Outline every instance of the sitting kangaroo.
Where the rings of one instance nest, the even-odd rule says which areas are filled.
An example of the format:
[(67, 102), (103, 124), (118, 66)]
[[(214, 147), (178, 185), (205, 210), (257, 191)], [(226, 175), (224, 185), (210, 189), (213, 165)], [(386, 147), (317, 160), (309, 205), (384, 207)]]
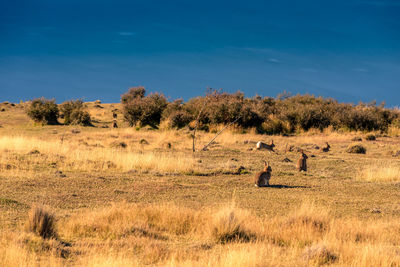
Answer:
[(275, 146), (273, 142), (273, 140), (271, 140), (271, 143), (269, 145), (260, 141), (258, 143), (257, 141), (256, 148), (257, 150), (266, 149), (270, 151), (274, 152), (274, 148)]
[(271, 178), (272, 169), (269, 164), (269, 161), (268, 164), (264, 160), (264, 170), (256, 174), (255, 179), (255, 186), (258, 187), (262, 187), (269, 186), (269, 181)]
[(330, 144), (329, 146), (328, 142), (326, 142), (326, 147), (323, 147), (322, 150), (324, 152), (329, 152), (330, 148)]
[(306, 161), (308, 157), (304, 152), (305, 151), (301, 150), (301, 155), (299, 159), (298, 160), (296, 168), (299, 170), (297, 171), (307, 171), (307, 165)]

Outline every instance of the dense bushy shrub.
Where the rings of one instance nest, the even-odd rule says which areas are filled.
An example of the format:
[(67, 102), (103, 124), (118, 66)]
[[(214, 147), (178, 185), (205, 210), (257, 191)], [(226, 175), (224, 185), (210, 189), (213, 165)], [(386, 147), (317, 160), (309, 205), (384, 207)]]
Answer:
[(214, 91), (205, 97), (198, 97), (190, 100), (187, 104), (187, 108), (190, 113), (197, 117), (201, 110), (203, 109), (200, 119), (200, 122), (204, 124), (227, 124), (236, 120), (237, 120), (236, 124), (244, 128), (260, 126), (263, 121), (259, 111), (257, 109), (257, 99), (246, 99), (243, 93), (239, 92), (232, 94), (222, 92)]
[(167, 106), (167, 101), (166, 97), (162, 94), (157, 93), (153, 93), (147, 96), (144, 96), (145, 93), (145, 89), (141, 87), (136, 87), (131, 89), (121, 97), (121, 101), (123, 105), (123, 112), (125, 120), (129, 123), (130, 126), (134, 126), (138, 123), (142, 126), (148, 125), (152, 127), (157, 127), (159, 124), (161, 119), (162, 113)]
[(167, 121), (169, 127), (172, 128), (178, 128), (178, 129), (186, 126), (194, 119), (193, 115), (188, 112), (184, 105), (182, 100), (178, 99), (170, 103), (169, 102), (162, 114), (162, 119), (163, 121)]
[(233, 94), (215, 90), (209, 90), (206, 96), (193, 98), (184, 103), (181, 99), (168, 103), (163, 95), (157, 94), (145, 96), (145, 89), (141, 87), (134, 87), (121, 97), (121, 101), (124, 106), (124, 117), (132, 125), (136, 124), (156, 126), (163, 120), (169, 128), (181, 128), (187, 125), (193, 129), (198, 117), (200, 129), (208, 129), (210, 125), (227, 124), (234, 122), (239, 128), (255, 128), (259, 133), (274, 134), (287, 134), (315, 129), (323, 130), (328, 127), (337, 130), (376, 131), (387, 131), (390, 126), (394, 126), (400, 119), (399, 112), (394, 109), (387, 109), (382, 105), (378, 106), (374, 103), (365, 104), (361, 103), (357, 105), (340, 103), (333, 99), (318, 97), (311, 95), (292, 95), (288, 93), (281, 94), (276, 98), (256, 96), (252, 98), (246, 98), (243, 93), (237, 92)]
[(82, 101), (80, 100), (72, 100), (62, 103), (60, 106), (60, 111), (62, 112), (64, 119), (64, 124), (82, 125), (87, 126), (91, 125), (91, 118), (88, 112), (84, 110), (84, 105)]
[(70, 124), (79, 125), (88, 126), (92, 125), (91, 120), (90, 114), (86, 111), (82, 110), (74, 110), (71, 114), (71, 119), (72, 123)]
[(140, 86), (138, 87), (133, 87), (128, 90), (128, 92), (127, 92), (121, 96), (121, 102), (122, 104), (126, 104), (132, 101), (136, 98), (143, 98), (145, 95), (146, 91), (144, 87)]
[(59, 112), (57, 104), (56, 104), (54, 99), (50, 100), (43, 97), (42, 98), (38, 98), (31, 101), (30, 102), (27, 107), (26, 112), (29, 117), (36, 122), (39, 122), (49, 124), (57, 124), (58, 122), (57, 120)]

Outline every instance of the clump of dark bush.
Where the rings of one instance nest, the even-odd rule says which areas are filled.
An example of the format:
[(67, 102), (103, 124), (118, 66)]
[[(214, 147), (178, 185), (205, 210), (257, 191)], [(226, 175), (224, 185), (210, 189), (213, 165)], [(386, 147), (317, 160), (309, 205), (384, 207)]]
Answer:
[(207, 97), (199, 97), (191, 99), (186, 105), (188, 110), (196, 119), (202, 110), (199, 120), (201, 124), (228, 124), (235, 121), (237, 125), (244, 128), (259, 127), (263, 121), (263, 120), (258, 109), (258, 100), (245, 98), (243, 93), (239, 92), (232, 94), (215, 90), (208, 93)]
[(334, 99), (318, 97), (311, 95), (293, 95), (286, 93), (280, 95), (276, 98), (256, 96), (252, 98), (246, 98), (242, 92), (230, 93), (210, 89), (204, 97), (194, 97), (186, 103), (179, 99), (169, 103), (162, 94), (152, 94), (146, 96), (145, 87), (133, 87), (120, 98), (124, 108), (123, 113), (125, 118), (131, 126), (136, 125), (141, 127), (147, 125), (157, 127), (162, 119), (171, 128), (181, 128), (187, 126), (192, 129), (198, 124), (198, 129), (207, 130), (212, 125), (235, 123), (235, 126), (243, 129), (254, 128), (260, 133), (271, 134), (281, 134), (286, 135), (313, 129), (323, 130), (329, 127), (335, 130), (360, 131), (377, 131), (386, 132), (390, 126), (396, 126), (395, 123), (400, 121), (400, 113), (394, 109), (386, 109), (383, 104), (378, 106), (374, 102), (366, 104), (361, 102), (357, 105), (340, 103)]
[(189, 113), (185, 107), (182, 100), (178, 99), (168, 104), (162, 114), (162, 120), (167, 122), (168, 126), (167, 127), (180, 129), (186, 126), (194, 119), (193, 115)]
[(49, 100), (43, 97), (41, 98), (37, 98), (31, 101), (28, 105), (26, 109), (26, 112), (29, 117), (36, 122), (46, 124), (55, 125), (53, 124), (58, 124), (57, 117), (58, 119), (59, 112), (57, 104), (56, 104), (54, 99)]
[(90, 114), (86, 111), (82, 100), (72, 100), (62, 103), (60, 106), (60, 110), (62, 113), (64, 120), (64, 124), (68, 125), (72, 124), (73, 125), (79, 125), (90, 126), (91, 124), (91, 119)]
[(121, 100), (123, 107), (123, 114), (125, 119), (129, 124), (131, 126), (138, 124), (142, 127), (148, 125), (156, 129), (160, 123), (161, 117), (164, 110), (167, 106), (167, 99), (163, 94), (155, 93), (145, 96), (145, 89), (141, 87), (130, 88), (126, 94), (122, 95)]
[(359, 144), (354, 144), (356, 145), (350, 145), (346, 150), (346, 152), (350, 153), (361, 154), (366, 154), (366, 148)]
[(122, 104), (126, 104), (132, 101), (136, 98), (143, 98), (145, 95), (146, 91), (144, 87), (142, 86), (138, 86), (140, 87), (133, 87), (129, 89), (127, 93), (123, 94), (121, 97), (121, 102)]
[(369, 134), (365, 136), (365, 139), (368, 141), (372, 141), (376, 140), (376, 136), (373, 134)]

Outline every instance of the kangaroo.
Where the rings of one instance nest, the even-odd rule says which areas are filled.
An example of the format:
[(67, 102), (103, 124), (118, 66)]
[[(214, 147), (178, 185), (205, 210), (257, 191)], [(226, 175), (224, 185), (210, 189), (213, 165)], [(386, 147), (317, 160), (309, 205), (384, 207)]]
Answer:
[(296, 168), (299, 170), (297, 171), (307, 171), (307, 165), (306, 161), (308, 157), (304, 152), (305, 151), (301, 150), (301, 155), (299, 159), (298, 160)]
[(274, 148), (275, 146), (273, 142), (273, 140), (271, 140), (271, 143), (269, 145), (260, 141), (258, 143), (257, 141), (256, 148), (257, 150), (266, 149), (270, 151), (274, 152)]
[(272, 169), (269, 164), (269, 161), (268, 164), (264, 160), (264, 170), (256, 174), (255, 179), (255, 186), (258, 187), (262, 187), (269, 186), (269, 181), (271, 178)]
[(328, 142), (326, 142), (326, 147), (323, 147), (322, 150), (324, 152), (329, 152), (330, 148), (330, 144), (329, 146)]

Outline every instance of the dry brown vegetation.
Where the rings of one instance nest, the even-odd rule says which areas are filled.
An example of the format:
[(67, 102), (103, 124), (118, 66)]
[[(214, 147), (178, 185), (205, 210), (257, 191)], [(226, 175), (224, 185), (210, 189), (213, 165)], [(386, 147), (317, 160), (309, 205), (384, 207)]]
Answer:
[[(222, 133), (206, 151), (199, 151), (193, 154), (191, 150), (192, 141), (189, 130), (159, 130), (126, 128), (121, 116), (117, 117), (120, 128), (100, 128), (113, 122), (112, 110), (121, 108), (119, 104), (85, 103), (96, 127), (64, 126), (33, 126), (19, 104), (14, 106), (7, 105), (5, 111), (0, 113), (0, 239), (0, 266), (279, 266), (400, 266), (400, 209), (398, 204), (399, 188), (398, 130), (392, 127), (387, 136), (375, 131), (376, 140), (356, 142), (366, 148), (366, 154), (353, 154), (346, 151), (355, 136), (366, 136), (366, 133), (340, 133), (328, 128), (323, 131), (311, 130), (296, 136), (264, 136), (232, 128)], [(263, 160), (269, 161), (273, 169), (270, 187), (254, 188), (254, 175), (263, 167)], [(308, 172), (300, 173), (294, 168), (301, 148), (308, 156)], [(269, 143), (272, 138), (277, 152), (254, 150), (256, 141)], [(215, 134), (200, 131), (196, 145), (200, 150)], [(320, 149), (327, 141), (331, 147), (328, 153)], [(46, 209), (34, 208), (37, 204), (45, 205)], [(246, 171), (236, 172), (242, 165)], [(224, 126), (213, 126), (215, 131)]]

